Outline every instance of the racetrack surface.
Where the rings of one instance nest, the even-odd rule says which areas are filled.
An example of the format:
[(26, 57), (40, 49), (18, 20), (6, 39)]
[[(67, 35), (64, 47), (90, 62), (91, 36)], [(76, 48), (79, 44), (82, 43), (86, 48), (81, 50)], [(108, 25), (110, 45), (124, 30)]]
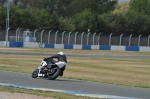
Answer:
[[(0, 71), (0, 83), (13, 84), (20, 86), (27, 86), (37, 88), (44, 88), (60, 90), (68, 91), (72, 92), (76, 94), (80, 94), (80, 93), (84, 94), (84, 93), (100, 95), (108, 95), (125, 97), (136, 98), (146, 99), (150, 99), (150, 89), (148, 88), (138, 88), (134, 87), (117, 85), (100, 83), (83, 81), (66, 79), (62, 78), (59, 78), (53, 81), (45, 79), (46, 78), (39, 78), (33, 79), (30, 74), (16, 73), (12, 72)], [(150, 59), (150, 56), (127, 56), (109, 55), (97, 55), (75, 54), (67, 54), (67, 56), (88, 56), (104, 58), (129, 58), (146, 59)], [(48, 54), (46, 53), (28, 53), (18, 52), (20, 53), (14, 52), (0, 52), (0, 54), (4, 54), (27, 55), (39, 55), (48, 56)], [(115, 99), (117, 98), (112, 98)]]
[(92, 82), (81, 81), (77, 80), (73, 80), (61, 78), (59, 78), (53, 81), (45, 78), (32, 78), (31, 75), (27, 74), (20, 73), (8, 72), (4, 71), (0, 71), (0, 83), (15, 84), (21, 86), (31, 86), (37, 88), (47, 88), (52, 89), (63, 90), (70, 91), (78, 93), (87, 93), (92, 94), (105, 95), (109, 95), (125, 97), (138, 98), (145, 99), (149, 99), (150, 97), (150, 89), (146, 88), (139, 88), (124, 86), (108, 84)]
[[(85, 57), (91, 57), (106, 58), (124, 58), (139, 59), (144, 59), (149, 60), (150, 58), (150, 56), (137, 56), (123, 55), (118, 55), (112, 54), (112, 55), (98, 54), (74, 54), (66, 53), (66, 56), (70, 56)], [(38, 55), (42, 56), (40, 55), (45, 56), (49, 56), (55, 54), (57, 53), (41, 53), (37, 52), (39, 53), (25, 52), (0, 52), (0, 54), (8, 54), (23, 55)]]

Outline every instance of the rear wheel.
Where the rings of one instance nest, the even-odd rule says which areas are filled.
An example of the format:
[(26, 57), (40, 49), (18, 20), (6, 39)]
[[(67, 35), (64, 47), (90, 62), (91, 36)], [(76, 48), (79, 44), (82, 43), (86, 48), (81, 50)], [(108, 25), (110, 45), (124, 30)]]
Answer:
[(39, 69), (35, 69), (37, 70), (34, 70), (32, 74), (32, 78), (37, 78), (38, 76)]
[(58, 67), (57, 67), (50, 69), (48, 72), (48, 79), (50, 80), (54, 80), (60, 75), (61, 71), (62, 70)]

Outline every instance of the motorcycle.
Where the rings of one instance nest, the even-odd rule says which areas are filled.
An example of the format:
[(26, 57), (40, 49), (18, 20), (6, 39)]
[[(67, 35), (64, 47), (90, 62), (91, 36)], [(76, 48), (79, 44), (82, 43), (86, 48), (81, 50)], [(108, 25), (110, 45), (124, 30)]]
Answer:
[(54, 61), (53, 59), (49, 60), (47, 59), (43, 59), (40, 66), (36, 69), (34, 70), (32, 74), (32, 78), (42, 77), (47, 78), (50, 80), (55, 80), (61, 73), (62, 68), (66, 66), (66, 63), (61, 61)]

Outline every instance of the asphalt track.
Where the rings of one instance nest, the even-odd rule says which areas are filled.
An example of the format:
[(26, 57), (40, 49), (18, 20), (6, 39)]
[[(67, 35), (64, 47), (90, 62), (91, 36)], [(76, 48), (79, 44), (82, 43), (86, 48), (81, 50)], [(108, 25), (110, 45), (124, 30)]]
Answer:
[[(8, 84), (18, 86), (34, 88), (46, 88), (50, 89), (57, 90), (58, 92), (63, 91), (67, 93), (74, 94), (81, 94), (79, 95), (89, 94), (101, 97), (103, 96), (107, 96), (107, 94), (110, 98), (111, 99), (122, 99), (135, 98), (146, 99), (150, 99), (150, 89), (148, 88), (141, 88), (125, 86), (108, 84), (92, 82), (80, 81), (67, 79), (59, 78), (53, 81), (45, 79), (46, 78), (38, 78), (34, 79), (30, 77), (32, 76), (28, 74), (9, 72), (3, 71), (0, 71), (0, 85), (4, 85)], [(0, 52), (0, 54), (6, 54), (31, 55), (40, 55), (47, 56), (47, 54), (41, 54), (33, 53), (35, 54), (27, 53), (14, 53)], [(110, 58), (109, 55), (92, 55), (95, 57), (101, 57)], [(113, 57), (117, 58), (124, 57), (129, 57), (127, 56), (117, 56), (115, 55), (110, 57), (114, 58)], [(144, 57), (139, 56), (138, 59), (148, 59), (149, 57), (150, 56)], [(89, 56), (87, 55), (76, 55), (66, 54), (69, 56)], [(112, 97), (114, 96), (119, 96), (117, 97)], [(60, 91), (58, 91), (59, 89)], [(126, 97), (128, 98), (125, 98)]]
[[(130, 59), (128, 58), (135, 59), (140, 59), (149, 60), (150, 58), (150, 56), (138, 56), (124, 55), (117, 55), (113, 54), (109, 55), (103, 54), (74, 54), (66, 53), (66, 56), (73, 56), (77, 57), (75, 56), (80, 57), (90, 57), (105, 58), (125, 58)], [(35, 55), (40, 56), (38, 55), (45, 57), (45, 56), (49, 56), (57, 53), (40, 53), (26, 52), (0, 52), (0, 54), (7, 54), (22, 55)]]

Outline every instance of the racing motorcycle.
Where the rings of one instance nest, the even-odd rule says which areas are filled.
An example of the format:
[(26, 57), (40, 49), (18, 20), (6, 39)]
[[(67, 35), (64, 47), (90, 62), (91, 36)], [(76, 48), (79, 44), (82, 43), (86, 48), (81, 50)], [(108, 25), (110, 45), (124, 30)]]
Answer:
[(58, 61), (52, 60), (54, 59), (49, 60), (44, 58), (41, 63), (41, 64), (38, 68), (34, 70), (32, 74), (32, 78), (43, 77), (44, 78), (48, 78), (50, 80), (55, 80), (61, 73), (61, 69), (66, 66), (66, 63), (64, 62)]

